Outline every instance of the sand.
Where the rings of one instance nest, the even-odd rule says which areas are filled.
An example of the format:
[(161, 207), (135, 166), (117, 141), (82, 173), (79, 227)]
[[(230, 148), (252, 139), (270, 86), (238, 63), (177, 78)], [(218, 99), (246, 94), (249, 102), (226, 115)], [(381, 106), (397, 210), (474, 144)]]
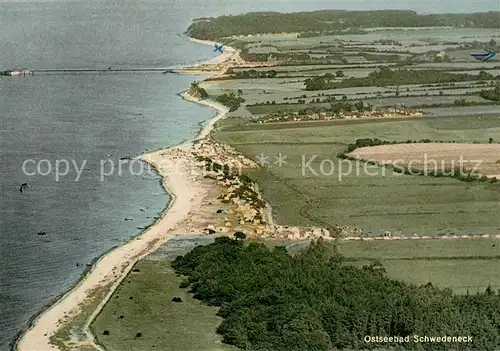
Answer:
[[(50, 337), (55, 334), (69, 317), (78, 314), (80, 305), (89, 299), (89, 294), (97, 288), (112, 284), (105, 298), (87, 321), (86, 327), (87, 342), (93, 343), (94, 339), (90, 332), (88, 327), (121, 282), (125, 278), (136, 262), (167, 242), (168, 238), (175, 234), (189, 232), (190, 214), (200, 211), (203, 205), (203, 200), (208, 191), (191, 171), (192, 163), (190, 152), (194, 142), (207, 137), (218, 120), (222, 118), (228, 112), (227, 108), (215, 102), (209, 101), (200, 101), (184, 92), (183, 97), (187, 100), (200, 103), (215, 109), (219, 112), (202, 130), (195, 139), (186, 142), (178, 146), (149, 153), (138, 157), (155, 167), (163, 180), (163, 186), (170, 194), (172, 198), (168, 207), (154, 224), (134, 239), (102, 256), (79, 283), (36, 319), (32, 325), (22, 336), (17, 344), (17, 349), (23, 351), (35, 351), (56, 350), (60, 349), (50, 343)], [(233, 49), (226, 46), (226, 52), (207, 62), (200, 63), (199, 67), (209, 64), (225, 65), (238, 53)], [(212, 42), (197, 41), (203, 43), (213, 45)]]
[[(251, 68), (269, 66), (274, 64), (270, 62), (248, 62), (241, 58), (238, 51), (231, 47), (224, 44), (223, 53), (218, 55), (212, 59), (195, 65), (187, 65), (178, 69), (174, 69), (175, 72), (197, 75), (209, 75), (211, 78), (224, 76), (229, 68)], [(221, 44), (212, 41), (189, 38), (192, 41), (197, 43), (209, 45), (213, 47), (216, 44)]]

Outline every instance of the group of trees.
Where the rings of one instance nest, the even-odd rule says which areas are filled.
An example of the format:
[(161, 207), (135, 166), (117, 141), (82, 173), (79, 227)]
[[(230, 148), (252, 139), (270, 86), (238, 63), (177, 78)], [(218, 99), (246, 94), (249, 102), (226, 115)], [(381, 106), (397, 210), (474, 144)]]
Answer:
[(495, 101), (500, 101), (500, 85), (497, 85), (494, 89), (488, 90), (482, 90), (479, 95), (485, 99)]
[(330, 73), (320, 76), (309, 78), (305, 80), (305, 90), (319, 90), (343, 88), (373, 86), (404, 85), (457, 82), (477, 80), (491, 80), (496, 78), (489, 73), (482, 71), (477, 75), (462, 73), (464, 74), (458, 74), (429, 69), (423, 70), (412, 70), (402, 69), (392, 70), (388, 67), (382, 67), (371, 73), (366, 77), (358, 78), (353, 77), (339, 81), (335, 81), (335, 77)]
[(265, 78), (275, 78), (277, 74), (276, 70), (263, 71), (259, 71), (254, 69), (249, 69), (251, 70), (246, 70), (234, 72), (227, 72), (233, 75), (230, 77), (233, 79), (238, 79)]
[(401, 61), (401, 55), (397, 54), (376, 54), (363, 52), (359, 55), (363, 57), (368, 61), (377, 62), (397, 62)]
[(437, 14), (419, 15), (415, 11), (397, 10), (355, 11), (333, 10), (324, 10), (322, 11), (290, 13), (268, 12), (256, 12), (239, 15), (222, 16), (202, 21), (196, 21), (189, 26), (186, 34), (199, 39), (215, 39), (237, 35), (251, 35), (261, 33), (299, 32), (321, 33), (336, 32), (348, 29), (358, 30), (362, 28), (379, 27), (412, 27), (447, 26), (481, 28), (500, 28), (499, 12), (492, 12), (468, 14)]
[(330, 111), (334, 113), (347, 112), (351, 112), (356, 111), (361, 113), (367, 111), (373, 110), (373, 106), (370, 104), (365, 104), (362, 100), (358, 100), (358, 101), (354, 103), (350, 103), (344, 100), (341, 101), (333, 103), (331, 103), (329, 109), (328, 107), (328, 111)]
[(305, 86), (305, 90), (320, 90), (333, 89), (335, 86), (335, 76), (329, 73), (326, 74), (321, 76), (316, 76), (309, 78), (307, 78), (304, 82)]
[[(303, 94), (296, 102), (290, 101), (298, 97), (285, 97), (282, 99), (288, 102), (276, 103), (276, 100), (261, 102), (257, 102), (251, 105), (246, 106), (259, 106), (272, 104), (273, 105), (285, 105), (285, 106), (289, 105), (304, 104), (308, 103), (312, 104), (317, 103), (333, 103), (337, 101), (335, 95), (328, 95), (322, 94), (316, 96), (322, 96), (323, 98), (318, 97), (314, 98), (312, 95), (312, 99), (308, 102), (306, 101), (307, 95)], [(346, 95), (343, 95), (340, 99), (343, 101), (347, 101), (348, 99)]]
[(199, 86), (199, 84), (195, 82), (192, 82), (189, 90), (188, 93), (192, 96), (196, 97), (200, 99), (204, 99), (208, 97), (209, 96), (205, 89)]
[(235, 111), (240, 107), (241, 103), (245, 102), (245, 99), (240, 96), (235, 94), (232, 92), (228, 94), (226, 94), (220, 95), (215, 98), (216, 101), (228, 107), (230, 112), (234, 112)]
[[(391, 279), (386, 276), (384, 267), (378, 262), (359, 268), (349, 264), (331, 250), (329, 245), (320, 240), (294, 256), (290, 255), (283, 246), (270, 250), (261, 243), (247, 243), (222, 237), (215, 239), (215, 243), (205, 246), (198, 246), (186, 255), (177, 257), (172, 264), (177, 273), (188, 276), (183, 286), (188, 285), (196, 298), (214, 306), (220, 306), (218, 314), (224, 319), (217, 329), (225, 342), (244, 349), (259, 350), (309, 350), (399, 348), (424, 350), (467, 349), (483, 350), (496, 348), (500, 343), (498, 324), (500, 317), (500, 295), (488, 287), (485, 292), (472, 295), (456, 295), (449, 289), (438, 289), (430, 283), (418, 286)], [(413, 343), (412, 335), (443, 336), (471, 335), (473, 340), (469, 343)], [(367, 336), (410, 336), (410, 343), (368, 343), (363, 339)]]

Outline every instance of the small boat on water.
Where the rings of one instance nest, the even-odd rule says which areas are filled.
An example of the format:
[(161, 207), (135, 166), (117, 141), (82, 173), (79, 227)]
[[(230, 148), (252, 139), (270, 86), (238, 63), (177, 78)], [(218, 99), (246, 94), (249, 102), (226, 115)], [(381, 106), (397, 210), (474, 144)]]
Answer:
[(39, 231), (41, 232), (36, 233), (41, 236), (46, 235), (46, 232), (44, 231)]

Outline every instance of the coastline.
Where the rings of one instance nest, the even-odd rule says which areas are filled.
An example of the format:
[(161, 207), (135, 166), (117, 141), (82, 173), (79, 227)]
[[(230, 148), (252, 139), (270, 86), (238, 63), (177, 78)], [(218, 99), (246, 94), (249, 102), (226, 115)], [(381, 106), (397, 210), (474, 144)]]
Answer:
[[(166, 243), (171, 236), (175, 235), (175, 231), (181, 231), (188, 220), (189, 214), (201, 209), (203, 197), (207, 194), (206, 190), (190, 171), (190, 154), (194, 143), (207, 137), (213, 129), (216, 122), (223, 118), (230, 109), (214, 101), (198, 100), (185, 91), (181, 94), (183, 99), (213, 108), (217, 112), (199, 132), (195, 137), (178, 145), (143, 154), (137, 158), (151, 165), (161, 177), (164, 190), (171, 196), (169, 203), (158, 219), (136, 237), (120, 246), (113, 248), (98, 259), (73, 287), (48, 308), (32, 319), (28, 329), (23, 332), (20, 338), (16, 340), (14, 348), (21, 351), (48, 350), (60, 350), (49, 340), (55, 333), (80, 312), (81, 305), (87, 301), (93, 291), (108, 286), (106, 296), (85, 323), (86, 343), (100, 349), (88, 327), (100, 312), (113, 293), (134, 266), (136, 262)], [(224, 53), (212, 59), (190, 66), (191, 69), (213, 65), (224, 65), (238, 52), (228, 46)], [(221, 74), (213, 66), (211, 70), (199, 71), (212, 75)], [(202, 41), (187, 37), (189, 40), (213, 46), (214, 42)], [(181, 73), (194, 74), (198, 71), (185, 71)], [(182, 193), (182, 198), (176, 195)]]

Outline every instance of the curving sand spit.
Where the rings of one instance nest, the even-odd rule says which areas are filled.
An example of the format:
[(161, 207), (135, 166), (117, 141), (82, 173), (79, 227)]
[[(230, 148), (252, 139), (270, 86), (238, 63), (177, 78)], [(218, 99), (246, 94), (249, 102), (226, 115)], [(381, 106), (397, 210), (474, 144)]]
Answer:
[[(181, 73), (200, 75), (219, 76), (223, 75), (230, 66), (244, 65), (245, 61), (240, 58), (238, 51), (231, 47), (224, 45), (222, 54), (218, 53), (216, 57), (198, 64), (188, 65), (174, 71)], [(201, 40), (188, 37), (189, 40), (200, 44), (211, 45), (213, 48), (216, 43), (208, 40)]]
[[(154, 166), (163, 179), (163, 187), (170, 193), (172, 198), (168, 207), (154, 224), (134, 239), (106, 254), (97, 261), (86, 275), (78, 284), (38, 317), (17, 343), (17, 349), (21, 351), (35, 351), (58, 350), (58, 348), (50, 343), (50, 337), (72, 316), (78, 314), (80, 305), (86, 301), (91, 293), (97, 288), (112, 285), (105, 298), (87, 321), (86, 326), (87, 343), (96, 345), (88, 327), (103, 307), (109, 298), (137, 261), (155, 250), (177, 232), (187, 233), (186, 226), (191, 213), (197, 213), (202, 207), (204, 198), (207, 194), (207, 190), (191, 171), (193, 162), (191, 152), (194, 142), (207, 137), (218, 120), (224, 117), (229, 109), (217, 103), (210, 101), (200, 101), (184, 92), (183, 96), (186, 100), (196, 102), (216, 109), (218, 113), (202, 130), (195, 139), (174, 147), (153, 152), (140, 156), (140, 158)], [(237, 53), (233, 48), (227, 48), (226, 53), (217, 57), (213, 60), (199, 64), (200, 66), (209, 63), (223, 64)], [(212, 42), (202, 42), (208, 44)]]

